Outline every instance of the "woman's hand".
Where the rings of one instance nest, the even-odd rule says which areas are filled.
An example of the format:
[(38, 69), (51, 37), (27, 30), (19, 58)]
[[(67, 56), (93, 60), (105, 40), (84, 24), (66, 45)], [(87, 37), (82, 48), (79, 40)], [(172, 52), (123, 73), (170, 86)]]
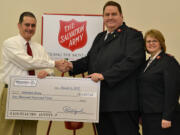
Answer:
[(171, 126), (171, 121), (170, 121), (163, 119), (162, 120), (161, 124), (162, 128), (170, 128)]

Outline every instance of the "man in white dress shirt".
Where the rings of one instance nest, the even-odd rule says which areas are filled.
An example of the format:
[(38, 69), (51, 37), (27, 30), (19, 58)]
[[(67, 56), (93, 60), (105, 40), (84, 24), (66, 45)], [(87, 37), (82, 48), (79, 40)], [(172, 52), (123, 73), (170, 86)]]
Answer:
[[(18, 24), (19, 34), (19, 35), (10, 38), (4, 41), (2, 48), (2, 56), (0, 68), (0, 78), (1, 82), (5, 83), (0, 99), (0, 135), (36, 135), (37, 121), (23, 120), (6, 120), (5, 117), (5, 111), (7, 92), (8, 85), (10, 77), (10, 76), (15, 75), (23, 76), (30, 75), (28, 71), (31, 70), (41, 69), (38, 74), (39, 77), (46, 75), (50, 75), (53, 74), (53, 68), (55, 67), (59, 69), (60, 70), (61, 69), (61, 65), (63, 62), (63, 60), (54, 61), (50, 59), (48, 55), (45, 51), (43, 47), (39, 44), (31, 41), (32, 36), (35, 34), (36, 28), (36, 19), (33, 13), (29, 12), (25, 12), (20, 15), (20, 16)], [(30, 46), (32, 52), (32, 56), (28, 55), (27, 52), (27, 41)]]

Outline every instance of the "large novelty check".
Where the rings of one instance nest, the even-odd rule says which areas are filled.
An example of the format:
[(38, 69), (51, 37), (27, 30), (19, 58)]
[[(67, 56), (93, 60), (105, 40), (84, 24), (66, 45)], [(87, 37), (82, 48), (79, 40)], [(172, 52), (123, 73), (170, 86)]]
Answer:
[(17, 119), (40, 120), (44, 120), (67, 121), (91, 122), (98, 122), (99, 118), (99, 105), (100, 83), (94, 83), (91, 79), (85, 78), (79, 78), (57, 77), (48, 77), (44, 79), (39, 79), (36, 77), (26, 77), (12, 76), (10, 80), (8, 91), (7, 103), (6, 108), (6, 119)]

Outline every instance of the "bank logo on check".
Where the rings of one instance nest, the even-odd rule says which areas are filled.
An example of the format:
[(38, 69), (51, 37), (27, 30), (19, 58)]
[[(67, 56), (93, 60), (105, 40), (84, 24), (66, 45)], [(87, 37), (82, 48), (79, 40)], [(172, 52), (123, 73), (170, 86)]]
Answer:
[(31, 87), (35, 87), (37, 84), (37, 80), (35, 79), (28, 79), (30, 80), (26, 79), (28, 80), (24, 79), (17, 79), (14, 81), (14, 85), (17, 86), (24, 86), (29, 87), (29, 86)]

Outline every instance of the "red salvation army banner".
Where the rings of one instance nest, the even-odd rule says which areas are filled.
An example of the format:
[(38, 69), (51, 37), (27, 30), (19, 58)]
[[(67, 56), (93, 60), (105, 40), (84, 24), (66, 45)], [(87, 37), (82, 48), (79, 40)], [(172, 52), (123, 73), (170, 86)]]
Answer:
[(45, 14), (43, 15), (42, 28), (42, 44), (45, 49), (48, 53), (51, 58), (55, 60), (64, 58), (70, 60), (74, 60), (78, 59), (87, 55), (87, 53), (91, 47), (94, 40), (98, 33), (103, 31), (103, 19), (102, 15), (88, 15), (58, 14)]

